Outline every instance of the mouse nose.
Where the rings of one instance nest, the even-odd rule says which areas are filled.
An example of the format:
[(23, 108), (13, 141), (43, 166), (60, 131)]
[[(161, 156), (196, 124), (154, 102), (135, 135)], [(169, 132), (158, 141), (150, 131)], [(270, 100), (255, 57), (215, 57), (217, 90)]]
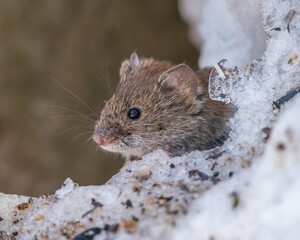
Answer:
[(97, 125), (96, 126), (94, 130), (93, 137), (93, 139), (98, 145), (103, 146), (107, 144), (106, 135), (105, 130), (101, 127)]
[(104, 138), (96, 134), (93, 135), (93, 139), (98, 145), (102, 146), (106, 145), (106, 142)]

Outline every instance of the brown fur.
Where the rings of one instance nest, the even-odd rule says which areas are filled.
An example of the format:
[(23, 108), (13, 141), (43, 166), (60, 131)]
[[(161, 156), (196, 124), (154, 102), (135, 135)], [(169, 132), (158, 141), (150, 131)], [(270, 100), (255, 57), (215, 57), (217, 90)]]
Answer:
[[(103, 138), (109, 144), (101, 147), (109, 151), (118, 152), (126, 157), (135, 156), (140, 157), (154, 149), (161, 148), (174, 156), (179, 155), (195, 150), (199, 150), (210, 149), (216, 146), (221, 145), (228, 135), (229, 130), (227, 123), (230, 116), (230, 107), (222, 103), (210, 100), (208, 93), (208, 78), (211, 69), (203, 69), (194, 73), (187, 65), (182, 64), (178, 65), (174, 65), (166, 61), (157, 61), (153, 59), (138, 59), (137, 55), (132, 55), (131, 59), (124, 61), (120, 70), (120, 82), (115, 92), (111, 98), (106, 104), (95, 127), (94, 136)], [(137, 119), (133, 120), (127, 117), (129, 109), (135, 107), (141, 111), (141, 116)]]

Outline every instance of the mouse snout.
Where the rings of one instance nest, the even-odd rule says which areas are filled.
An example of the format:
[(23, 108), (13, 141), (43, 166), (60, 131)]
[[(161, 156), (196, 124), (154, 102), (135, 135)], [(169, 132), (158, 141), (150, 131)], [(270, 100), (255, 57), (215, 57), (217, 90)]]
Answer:
[(106, 131), (97, 125), (96, 125), (93, 135), (93, 139), (97, 144), (101, 146), (105, 146), (107, 144), (106, 137), (106, 133), (105, 133)]
[(94, 134), (93, 137), (93, 139), (98, 145), (103, 146), (106, 144), (105, 139), (102, 137), (98, 135)]
[(115, 144), (122, 139), (122, 138), (125, 134), (121, 127), (117, 125), (118, 126), (103, 126), (99, 124), (98, 123), (95, 127), (94, 133), (93, 135), (93, 139), (98, 145), (102, 147), (106, 147), (112, 144)]

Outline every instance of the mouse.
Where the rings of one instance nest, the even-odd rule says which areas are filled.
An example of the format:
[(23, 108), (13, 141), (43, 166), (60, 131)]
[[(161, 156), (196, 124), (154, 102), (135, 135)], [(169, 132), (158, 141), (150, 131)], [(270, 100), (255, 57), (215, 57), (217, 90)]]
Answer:
[(185, 63), (175, 64), (168, 61), (161, 61), (150, 58), (140, 58), (135, 52), (121, 64), (119, 84), (111, 97), (106, 103), (95, 125), (93, 136), (94, 141), (103, 149), (110, 152), (120, 153), (127, 160), (135, 160), (157, 149), (162, 149), (171, 156), (179, 156), (195, 150), (208, 150), (222, 145), (229, 135), (230, 130), (228, 122), (231, 115), (230, 105), (224, 103), (211, 100), (208, 93), (208, 84), (211, 68), (203, 68), (195, 71)]

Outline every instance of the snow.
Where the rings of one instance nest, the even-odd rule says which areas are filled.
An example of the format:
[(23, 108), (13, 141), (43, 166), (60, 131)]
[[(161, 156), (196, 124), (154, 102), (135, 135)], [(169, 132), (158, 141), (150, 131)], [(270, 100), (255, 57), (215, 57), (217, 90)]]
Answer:
[[(29, 200), (29, 197), (14, 195), (8, 195), (1, 193), (0, 194), (0, 232), (2, 231), (6, 231), (8, 226), (9, 226), (11, 218), (10, 213), (11, 215), (12, 209), (13, 209), (18, 205)], [(1, 233), (0, 236), (1, 238)]]
[[(202, 39), (204, 44), (200, 63), (211, 65), (226, 57), (229, 61), (223, 66), (230, 72), (229, 66), (239, 66), (227, 78), (231, 85), (228, 91), (228, 99), (237, 106), (237, 111), (230, 122), (232, 130), (229, 138), (222, 147), (207, 151), (196, 151), (180, 157), (171, 158), (163, 151), (159, 150), (144, 156), (142, 160), (129, 162), (103, 186), (79, 186), (70, 179), (66, 180), (61, 189), (57, 190), (54, 195), (33, 198), (5, 195), (0, 195), (0, 224), (0, 238), (7, 239), (123, 239), (293, 239), (298, 239), (300, 235), (300, 208), (298, 204), (300, 196), (300, 112), (300, 93), (277, 109), (273, 108), (273, 102), (300, 87), (300, 60), (300, 10), (298, 1), (265, 0), (260, 2), (261, 6), (262, 20), (259, 15), (259, 6), (257, 1), (218, 0), (202, 1), (181, 0), (182, 13), (190, 18), (195, 39)], [(249, 62), (249, 66), (243, 67), (244, 62)], [(198, 5), (202, 11), (196, 11)], [(266, 33), (261, 31), (263, 25)]]
[(228, 59), (228, 67), (241, 66), (252, 61), (254, 59), (261, 57), (266, 45), (265, 34), (260, 16), (259, 0), (244, 1), (240, 0), (180, 0), (180, 9), (183, 16), (191, 25), (190, 36), (195, 45), (199, 48), (199, 39), (201, 42), (201, 55), (199, 59), (199, 67), (211, 66), (214, 63), (218, 62), (222, 59)]
[(76, 185), (70, 178), (67, 178), (64, 183), (62, 187), (58, 190), (55, 192), (55, 196), (57, 199), (61, 199), (65, 197), (71, 192), (75, 189)]
[[(265, 153), (255, 161), (255, 163), (248, 169), (239, 173), (228, 181), (220, 184), (208, 191), (200, 198), (195, 201), (190, 209), (190, 214), (179, 221), (177, 229), (170, 234), (170, 239), (184, 239), (184, 236), (189, 235), (189, 239), (196, 239), (201, 232), (201, 239), (209, 239), (213, 236), (216, 239), (298, 239), (300, 235), (300, 209), (298, 205), (300, 194), (299, 190), (300, 184), (299, 172), (300, 170), (300, 147), (299, 149), (300, 137), (299, 125), (300, 117), (300, 95), (287, 108), (279, 119), (273, 132), (270, 140), (266, 146)], [(232, 192), (237, 193), (241, 201), (235, 210), (232, 206)]]

